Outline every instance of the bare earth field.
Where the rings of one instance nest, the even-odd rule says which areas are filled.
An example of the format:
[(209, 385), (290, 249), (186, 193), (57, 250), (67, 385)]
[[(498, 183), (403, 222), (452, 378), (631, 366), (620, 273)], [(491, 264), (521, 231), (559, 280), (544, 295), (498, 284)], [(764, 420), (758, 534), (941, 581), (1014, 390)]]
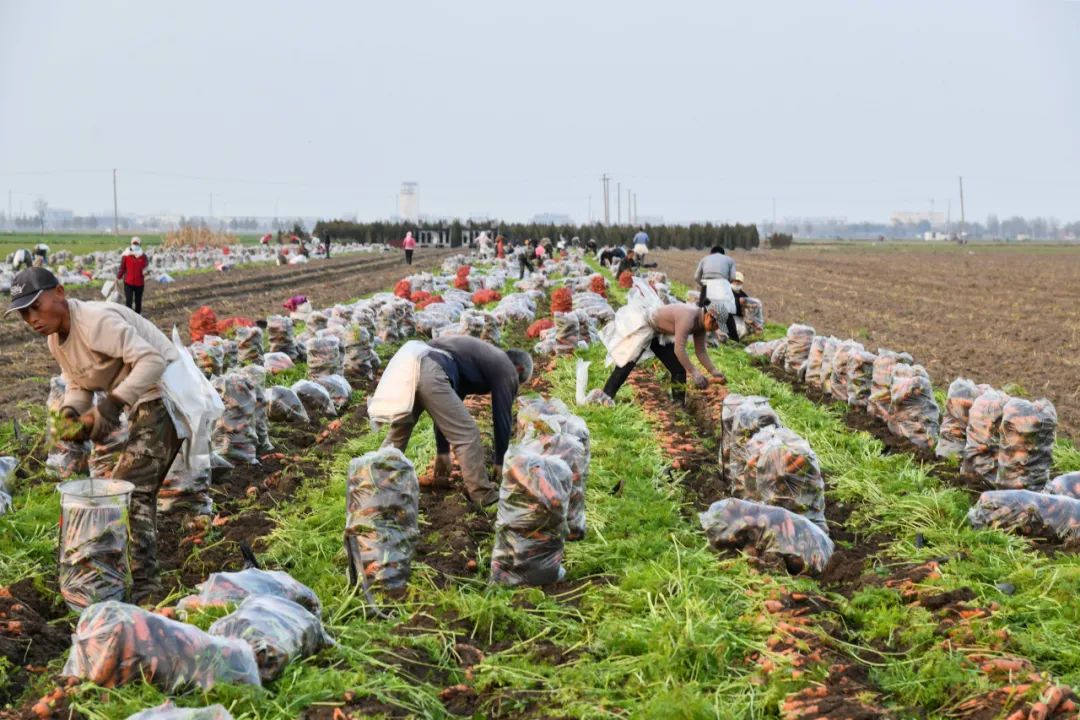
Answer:
[[(1080, 247), (842, 247), (797, 247), (782, 251), (732, 252), (739, 270), (745, 274), (747, 292), (763, 300), (767, 321), (784, 324), (799, 322), (812, 325), (818, 333), (857, 339), (874, 352), (880, 346), (909, 352), (928, 369), (936, 386), (944, 389), (959, 375), (1000, 387), (1013, 383), (1034, 397), (1049, 397), (1058, 409), (1060, 434), (1080, 440)], [(702, 251), (656, 251), (649, 255), (673, 278), (689, 284)]]
[[(220, 318), (242, 315), (258, 318), (285, 312), (280, 303), (292, 295), (305, 293), (318, 308), (391, 287), (396, 280), (409, 273), (399, 252), (369, 254), (345, 255), (328, 260), (315, 260), (305, 266), (257, 266), (237, 268), (226, 273), (210, 272), (183, 276), (170, 285), (148, 284), (144, 296), (144, 314), (165, 330), (176, 324), (186, 341), (189, 315), (201, 305), (210, 305)], [(26, 326), (16, 314), (0, 324), (0, 387), (5, 388), (0, 398), (0, 422), (24, 416), (18, 407), (21, 402), (45, 402), (49, 380), (58, 370), (42, 339)], [(412, 272), (430, 269), (451, 253), (447, 251), (427, 251), (416, 255)], [(78, 288), (71, 294), (80, 299), (101, 299), (99, 289)]]

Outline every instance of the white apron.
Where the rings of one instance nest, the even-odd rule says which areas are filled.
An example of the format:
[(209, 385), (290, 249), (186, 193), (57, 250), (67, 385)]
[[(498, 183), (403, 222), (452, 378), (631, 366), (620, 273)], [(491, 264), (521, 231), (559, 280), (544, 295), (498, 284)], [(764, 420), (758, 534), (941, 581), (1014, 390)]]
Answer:
[(385, 424), (409, 417), (413, 412), (422, 359), (433, 351), (449, 356), (449, 353), (431, 347), (422, 341), (410, 340), (402, 345), (388, 363), (372, 396), (368, 401), (368, 414), (371, 427), (376, 430), (381, 424)]

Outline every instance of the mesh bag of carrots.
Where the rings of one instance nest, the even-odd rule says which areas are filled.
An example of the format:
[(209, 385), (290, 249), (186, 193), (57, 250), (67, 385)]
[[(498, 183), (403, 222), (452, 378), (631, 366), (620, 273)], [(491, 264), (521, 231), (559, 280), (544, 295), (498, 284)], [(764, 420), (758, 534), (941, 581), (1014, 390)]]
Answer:
[(1040, 490), (1049, 480), (1053, 449), (1056, 438), (1057, 417), (1055, 408), (1049, 400), (1043, 399), (1032, 401), (1020, 398), (1011, 398), (1003, 406), (1001, 424), (1001, 443), (998, 456), (998, 471), (996, 485), (999, 489), (1027, 489)]
[(970, 524), (976, 528), (993, 528), (1031, 537), (1037, 537), (1073, 545), (1080, 541), (1080, 500), (1061, 495), (1054, 495), (1026, 490), (995, 490), (983, 492), (975, 505), (970, 509), (967, 517)]
[(816, 574), (824, 570), (833, 551), (833, 542), (823, 530), (805, 517), (785, 509), (739, 498), (726, 498), (712, 504), (707, 511), (700, 514), (699, 519), (711, 547), (718, 550), (741, 549), (753, 556), (768, 561), (781, 561), (791, 574), (807, 573)]
[(824, 351), (827, 342), (829, 338), (825, 336), (815, 335), (811, 343), (803, 373), (803, 382), (813, 387), (821, 388), (821, 369)]
[(571, 470), (571, 485), (567, 505), (567, 519), (568, 531), (567, 540), (574, 541), (583, 539), (586, 535), (585, 491), (588, 474), (588, 460), (585, 447), (577, 437), (567, 432), (561, 431), (531, 438), (521, 447), (525, 451), (547, 456), (557, 457), (563, 460)]
[(966, 442), (967, 427), (970, 410), (974, 401), (989, 386), (979, 386), (969, 379), (957, 378), (949, 386), (940, 428), (939, 438), (935, 451), (937, 457), (957, 457), (963, 453)]
[(313, 338), (307, 343), (307, 351), (309, 375), (314, 379), (324, 375), (341, 375), (343, 371), (343, 360), (340, 340), (336, 336), (327, 334)]
[(244, 327), (236, 327), (234, 338), (237, 345), (238, 357), (239, 362), (243, 364), (261, 364), (264, 352), (263, 344), (264, 336), (263, 329), (257, 326)]
[(258, 364), (250, 364), (242, 367), (239, 372), (250, 379), (255, 391), (254, 423), (257, 441), (257, 446), (260, 453), (268, 453), (273, 451), (274, 447), (270, 439), (267, 411), (267, 405), (266, 372), (265, 368)]
[(337, 413), (333, 400), (327, 390), (320, 384), (311, 380), (303, 379), (293, 384), (291, 389), (300, 400), (309, 418), (313, 420), (317, 420), (326, 417), (336, 417)]
[(755, 434), (746, 445), (747, 455), (742, 498), (761, 502), (771, 506), (782, 507), (805, 517), (827, 531), (824, 514), (825, 502), (823, 481), (817, 457), (806, 440), (788, 428), (773, 426), (764, 428)]
[(1044, 487), (1043, 492), (1048, 494), (1058, 495), (1080, 499), (1080, 471), (1076, 471), (1063, 474), (1054, 478)]
[(197, 708), (187, 708), (177, 707), (172, 701), (168, 701), (158, 707), (146, 709), (129, 716), (126, 720), (235, 720), (225, 707), (219, 704)]
[(561, 313), (570, 312), (573, 308), (573, 294), (570, 288), (562, 287), (553, 291), (551, 297), (551, 309), (553, 313)]
[[(766, 398), (761, 396), (747, 396), (739, 403), (731, 407), (730, 428), (724, 426), (722, 442), (722, 452), (725, 458), (724, 471), (725, 477), (730, 483), (734, 494), (740, 495), (746, 492), (746, 466), (748, 458), (748, 443), (758, 432), (767, 427), (780, 426), (780, 420)], [(722, 428), (723, 426), (723, 413), (727, 406), (722, 407)]]
[(875, 417), (887, 422), (889, 415), (891, 400), (891, 388), (894, 370), (899, 363), (912, 363), (912, 357), (906, 353), (898, 353), (884, 349), (879, 349), (873, 368), (871, 392), (867, 407), (868, 413)]
[(417, 521), (419, 501), (419, 483), (412, 463), (396, 448), (387, 447), (352, 460), (349, 467), (346, 504), (345, 546), (349, 562), (349, 578), (352, 583), (370, 582), (391, 590), (405, 587), (411, 574), (411, 565), (419, 532)]
[(269, 419), (278, 422), (300, 423), (304, 424), (308, 423), (310, 419), (303, 404), (298, 396), (291, 388), (280, 386), (272, 386), (266, 390), (266, 411)]
[(257, 452), (258, 434), (256, 428), (256, 413), (257, 397), (254, 383), (248, 376), (240, 372), (232, 372), (214, 379), (213, 385), (221, 396), (224, 406), (224, 412), (215, 425), (212, 436), (213, 450), (232, 464), (259, 464)]
[(62, 479), (86, 475), (89, 471), (88, 461), (91, 450), (90, 441), (66, 441), (58, 438), (59, 430), (57, 425), (60, 420), (59, 414), (66, 389), (66, 384), (61, 376), (53, 376), (50, 381), (50, 389), (47, 400), (47, 407), (49, 411), (49, 418), (46, 430), (49, 443), (49, 451), (45, 462), (50, 475)]
[(268, 351), (274, 353), (284, 353), (294, 362), (300, 359), (301, 355), (295, 340), (294, 324), (291, 318), (278, 315), (268, 317), (267, 323)]
[(928, 450), (933, 448), (939, 433), (940, 411), (933, 394), (931, 383), (924, 369), (920, 365), (911, 366), (900, 363), (894, 370), (892, 383), (890, 387), (890, 406), (887, 426), (892, 433), (907, 440), (917, 447)]
[(177, 611), (183, 618), (187, 612), (210, 608), (224, 608), (238, 604), (250, 596), (265, 595), (283, 598), (298, 604), (317, 616), (321, 615), (321, 603), (315, 592), (283, 571), (248, 568), (241, 571), (211, 573), (207, 580), (197, 585), (198, 593), (181, 599), (177, 604)]
[(258, 666), (252, 648), (242, 640), (214, 637), (191, 625), (184, 624), (124, 603), (109, 601), (91, 605), (82, 612), (73, 635), (70, 654), (62, 672), (64, 676), (77, 678), (104, 687), (115, 687), (144, 680), (167, 693), (194, 688), (208, 690), (219, 683), (261, 685)]
[(564, 545), (568, 535), (567, 512), (572, 483), (572, 470), (558, 457), (535, 454), (513, 444), (505, 456), (495, 529), (495, 540), (491, 558), (491, 582), (507, 585), (544, 585), (558, 582), (566, 575), (562, 565)]
[(786, 351), (784, 361), (784, 369), (790, 373), (800, 372), (807, 361), (815, 335), (815, 329), (811, 326), (799, 324), (789, 325), (786, 335)]
[(279, 678), (286, 666), (295, 660), (313, 655), (334, 644), (318, 617), (300, 605), (287, 599), (268, 595), (253, 595), (246, 598), (234, 612), (214, 622), (208, 629), (209, 636), (234, 639), (247, 643), (254, 653), (262, 682), (269, 682)]
[(1005, 394), (995, 389), (989, 389), (977, 397), (970, 407), (961, 469), (961, 473), (981, 479), (989, 487), (994, 487), (997, 479), (998, 456), (1001, 445), (1001, 423), (1004, 407), (1010, 398)]
[(872, 393), (873, 369), (877, 356), (865, 350), (859, 350), (852, 353), (849, 357), (846, 373), (847, 401), (850, 406), (863, 408), (867, 407)]

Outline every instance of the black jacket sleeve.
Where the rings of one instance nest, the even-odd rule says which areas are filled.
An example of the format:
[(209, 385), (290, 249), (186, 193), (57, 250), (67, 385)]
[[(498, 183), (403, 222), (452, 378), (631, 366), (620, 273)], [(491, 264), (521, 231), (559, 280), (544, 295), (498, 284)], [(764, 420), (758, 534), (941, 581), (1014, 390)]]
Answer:
[(494, 434), (494, 464), (501, 466), (509, 444), (512, 427), (512, 412), (513, 402), (517, 391), (516, 382), (510, 379), (501, 380), (492, 386), (491, 399)]

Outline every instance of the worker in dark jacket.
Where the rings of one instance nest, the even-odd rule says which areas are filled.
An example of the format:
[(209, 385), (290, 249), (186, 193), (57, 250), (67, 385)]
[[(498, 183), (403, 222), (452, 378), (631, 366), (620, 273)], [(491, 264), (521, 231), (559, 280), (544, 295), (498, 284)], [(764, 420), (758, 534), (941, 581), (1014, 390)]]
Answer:
[(428, 343), (432, 350), (421, 358), (419, 376), (412, 415), (393, 423), (384, 443), (404, 451), (421, 412), (427, 411), (434, 423), (437, 455), (431, 484), (438, 487), (449, 487), (452, 448), (460, 467), (467, 496), (475, 505), (486, 506), (498, 501), (498, 484), (491, 481), (487, 473), (480, 431), (463, 402), (468, 395), (490, 395), (494, 433), (494, 476), (500, 479), (503, 460), (511, 438), (513, 404), (520, 385), (528, 381), (532, 373), (532, 359), (528, 352), (519, 349), (503, 350), (480, 339), (469, 336), (447, 336)]

